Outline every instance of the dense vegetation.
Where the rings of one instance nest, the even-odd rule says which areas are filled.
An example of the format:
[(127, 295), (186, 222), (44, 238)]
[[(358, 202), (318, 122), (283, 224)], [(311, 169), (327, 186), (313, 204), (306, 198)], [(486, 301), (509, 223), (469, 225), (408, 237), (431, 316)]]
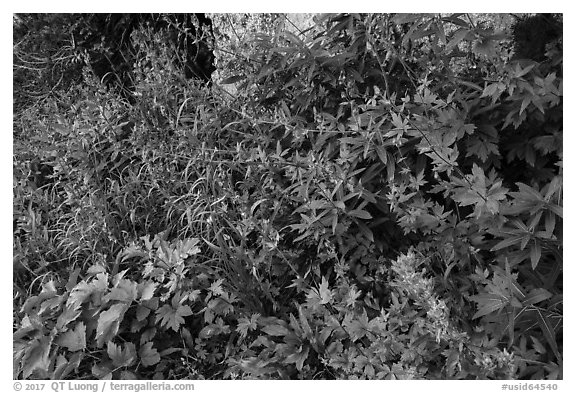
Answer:
[[(217, 379), (555, 379), (562, 378), (562, 16), (345, 14), (314, 16), (314, 25), (302, 32), (282, 15), (215, 15), (212, 46), (219, 57), (214, 82), (185, 75), (171, 28), (184, 25), (141, 23), (122, 38), (131, 42), (120, 50), (104, 38), (87, 46), (72, 42), (80, 35), (94, 37), (100, 25), (89, 15), (19, 15), (14, 21), (14, 354), (14, 378)], [(123, 54), (104, 75), (96, 76), (94, 57), (110, 59), (113, 52)], [(113, 29), (126, 29), (117, 21)]]

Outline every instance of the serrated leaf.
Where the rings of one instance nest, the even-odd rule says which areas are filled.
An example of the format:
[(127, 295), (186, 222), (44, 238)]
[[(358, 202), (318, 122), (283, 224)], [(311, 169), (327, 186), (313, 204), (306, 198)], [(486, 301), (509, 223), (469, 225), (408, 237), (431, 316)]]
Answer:
[(558, 205), (550, 204), (547, 205), (547, 206), (549, 210), (550, 210), (560, 217), (563, 218), (563, 207)]
[(387, 156), (385, 148), (382, 146), (376, 146), (376, 151), (379, 158), (381, 162), (385, 165), (387, 164)]
[(86, 327), (83, 322), (79, 322), (75, 327), (74, 330), (70, 330), (65, 333), (59, 337), (56, 343), (67, 348), (69, 351), (74, 352), (86, 349)]
[(104, 302), (108, 302), (114, 300), (124, 302), (129, 304), (137, 298), (137, 284), (130, 280), (125, 279), (121, 279), (118, 283), (116, 287), (112, 288), (110, 292), (102, 298)]
[(147, 282), (142, 282), (138, 284), (138, 292), (140, 301), (150, 300), (154, 295), (154, 293), (157, 287), (157, 284), (151, 281), (145, 281)]
[(164, 327), (171, 328), (173, 331), (178, 332), (180, 325), (184, 323), (184, 317), (192, 315), (192, 311), (188, 305), (177, 305), (177, 308), (173, 308), (170, 304), (166, 304), (156, 311), (156, 321), (159, 321), (161, 326)]
[(499, 295), (495, 294), (483, 294), (481, 295), (472, 296), (471, 299), (478, 303), (479, 308), (477, 312), (473, 315), (472, 319), (476, 319), (489, 314), (493, 312), (497, 311), (505, 307), (509, 303), (506, 299)]
[(66, 327), (69, 323), (74, 321), (81, 315), (82, 311), (80, 305), (73, 305), (69, 306), (66, 306), (64, 310), (58, 317), (56, 324), (56, 329), (59, 331), (65, 331)]
[(208, 325), (201, 329), (198, 335), (199, 338), (204, 340), (214, 335), (218, 332), (218, 328), (216, 325), (212, 324)]
[(223, 288), (222, 290), (222, 285), (224, 281), (224, 279), (218, 279), (212, 283), (208, 289), (212, 294), (218, 296), (218, 295), (222, 295), (224, 292)]
[(153, 340), (153, 339), (156, 335), (157, 329), (153, 327), (145, 330), (140, 336), (140, 344), (144, 344), (145, 343)]
[(98, 348), (102, 348), (103, 345), (109, 341), (113, 340), (117, 333), (121, 322), (125, 313), (128, 308), (128, 305), (122, 303), (113, 305), (107, 310), (101, 313), (98, 321), (96, 335), (97, 344)]
[(81, 269), (80, 268), (76, 268), (70, 275), (67, 283), (65, 287), (68, 292), (70, 293), (77, 283), (77, 280), (81, 271)]
[(25, 379), (31, 376), (35, 371), (47, 372), (50, 363), (49, 356), (52, 340), (51, 336), (44, 336), (34, 340), (28, 347), (28, 348), (22, 362), (23, 366), (23, 375)]
[(136, 380), (139, 378), (133, 372), (126, 370), (122, 370), (120, 373), (120, 380)]
[(69, 296), (67, 301), (67, 305), (72, 307), (81, 305), (89, 299), (91, 295), (94, 291), (94, 286), (84, 281), (82, 281), (75, 286), (72, 290)]
[(368, 226), (361, 222), (358, 222), (358, 228), (359, 228), (361, 233), (372, 243), (374, 242), (374, 236), (372, 231)]
[(246, 318), (247, 317), (242, 317), (238, 319), (238, 324), (236, 330), (236, 331), (240, 333), (241, 337), (244, 338), (247, 336), (248, 331), (257, 329), (257, 322), (260, 316), (259, 312), (252, 315), (250, 319)]
[(123, 349), (121, 345), (117, 345), (111, 341), (109, 341), (107, 347), (107, 352), (112, 362), (115, 367), (128, 367), (132, 365), (136, 360), (136, 352), (135, 345), (129, 342), (124, 345)]

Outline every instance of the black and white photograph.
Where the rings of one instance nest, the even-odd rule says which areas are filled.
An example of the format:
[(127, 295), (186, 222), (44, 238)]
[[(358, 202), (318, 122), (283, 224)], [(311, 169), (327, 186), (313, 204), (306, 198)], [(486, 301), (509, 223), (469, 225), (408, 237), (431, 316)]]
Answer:
[(500, 380), (497, 390), (556, 390), (563, 379), (563, 13), (494, 12), (476, 13), (145, 13), (12, 13), (12, 119), (13, 305), (12, 370), (14, 390), (90, 391), (90, 381), (108, 381), (107, 389), (129, 379), (143, 390), (168, 390), (175, 380), (183, 391), (193, 391), (195, 382), (273, 380), (326, 381), (377, 380), (380, 392), (392, 380)]

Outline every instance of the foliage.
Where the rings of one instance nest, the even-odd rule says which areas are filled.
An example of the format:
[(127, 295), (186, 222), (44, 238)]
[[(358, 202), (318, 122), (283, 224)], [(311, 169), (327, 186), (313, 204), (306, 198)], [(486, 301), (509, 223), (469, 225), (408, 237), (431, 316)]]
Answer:
[[(84, 70), (84, 83), (32, 107), (18, 118), (24, 132), (15, 141), (15, 247), (14, 378), (217, 379), (562, 379), (562, 35), (552, 35), (541, 60), (520, 59), (510, 31), (495, 31), (489, 16), (453, 15), (315, 15), (315, 28), (304, 33), (284, 28), (280, 16), (260, 16), (266, 24), (276, 21), (268, 33), (258, 32), (232, 57), (219, 59), (221, 82), (231, 90), (183, 79), (171, 66), (174, 53), (145, 30), (131, 36), (144, 61), (134, 65), (134, 102), (128, 103)], [(40, 177), (36, 160), (52, 169)], [(216, 24), (216, 37), (225, 37), (223, 25)]]

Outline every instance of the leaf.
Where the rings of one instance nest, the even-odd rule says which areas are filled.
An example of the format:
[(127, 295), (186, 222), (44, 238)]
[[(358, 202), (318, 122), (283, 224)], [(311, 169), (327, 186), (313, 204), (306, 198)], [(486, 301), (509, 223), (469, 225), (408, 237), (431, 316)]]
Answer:
[(185, 240), (182, 243), (178, 242), (178, 250), (180, 258), (184, 259), (190, 256), (198, 254), (201, 250), (200, 249), (197, 245), (199, 241), (199, 239), (195, 238), (189, 238)]
[(38, 370), (46, 372), (48, 369), (50, 361), (49, 356), (52, 340), (51, 336), (44, 336), (34, 340), (30, 345), (22, 362), (23, 366), (23, 375), (26, 380), (33, 373)]
[(535, 240), (534, 244), (531, 248), (530, 253), (531, 265), (533, 270), (535, 270), (540, 260), (541, 256), (541, 247), (539, 241)]
[(115, 300), (129, 304), (137, 298), (137, 284), (130, 280), (125, 279), (121, 279), (116, 287), (112, 288), (110, 292), (101, 299), (105, 302)]
[(475, 54), (484, 55), (490, 58), (496, 56), (495, 41), (492, 37), (483, 37), (476, 41), (473, 47), (473, 51)]
[(303, 367), (304, 362), (307, 358), (309, 353), (309, 348), (310, 347), (306, 346), (304, 348), (300, 348), (298, 352), (288, 355), (284, 361), (286, 364), (295, 363), (298, 371), (301, 371)]
[(238, 324), (236, 330), (236, 331), (240, 333), (241, 337), (244, 338), (246, 337), (249, 330), (256, 330), (257, 328), (257, 322), (260, 315), (259, 313), (256, 313), (252, 315), (250, 319), (246, 318), (247, 317), (242, 317), (238, 319)]
[(552, 349), (558, 360), (561, 360), (561, 355), (560, 355), (556, 341), (556, 333), (550, 321), (547, 316), (543, 314), (541, 309), (535, 307), (537, 318), (537, 320), (546, 340)]
[(220, 295), (222, 295), (224, 292), (222, 288), (222, 286), (224, 279), (218, 279), (218, 280), (212, 283), (208, 289), (211, 293), (217, 296)]
[(230, 84), (238, 82), (242, 80), (246, 79), (246, 75), (234, 75), (224, 79), (219, 83), (222, 85)]
[(550, 210), (560, 217), (563, 218), (563, 207), (558, 205), (552, 204), (548, 204), (547, 206), (549, 210)]
[(366, 210), (355, 209), (347, 212), (348, 215), (359, 218), (369, 220), (367, 219), (372, 219), (372, 217), (369, 212), (365, 211)]
[(543, 288), (536, 288), (531, 291), (530, 292), (526, 298), (522, 301), (522, 305), (527, 306), (539, 303), (540, 302), (548, 299), (552, 297), (552, 295), (550, 292)]
[(108, 274), (104, 273), (98, 273), (95, 279), (93, 279), (89, 284), (85, 281), (80, 282), (74, 287), (69, 296), (67, 302), (67, 306), (77, 306), (89, 301), (92, 297), (94, 295), (102, 293), (106, 291), (108, 287)]
[(75, 286), (72, 290), (68, 298), (67, 303), (68, 306), (79, 306), (88, 300), (91, 295), (94, 291), (94, 286), (84, 281), (82, 281)]
[(288, 335), (289, 331), (286, 327), (279, 325), (268, 325), (270, 326), (265, 326), (264, 328), (260, 329), (267, 334), (273, 336), (283, 336)]
[(149, 367), (154, 365), (160, 362), (160, 355), (156, 349), (152, 347), (153, 343), (152, 342), (148, 342), (140, 347), (140, 359), (145, 367)]
[(81, 315), (82, 311), (80, 304), (76, 306), (72, 305), (73, 306), (66, 306), (65, 310), (59, 315), (56, 324), (56, 329), (59, 331), (65, 331), (67, 325), (77, 319)]
[(117, 333), (125, 312), (128, 308), (128, 305), (121, 303), (123, 304), (114, 304), (107, 310), (101, 313), (98, 321), (96, 335), (97, 344), (98, 348), (102, 348), (104, 344), (113, 339)]
[(298, 306), (300, 324), (304, 332), (307, 339), (311, 341), (313, 340), (314, 335), (312, 330), (304, 313), (301, 305)]
[(157, 286), (157, 284), (151, 281), (145, 281), (147, 282), (142, 282), (138, 284), (138, 286), (137, 290), (139, 295), (140, 301), (150, 300), (153, 296)]
[(506, 299), (499, 295), (495, 294), (483, 294), (470, 297), (478, 304), (479, 308), (477, 312), (473, 315), (472, 319), (476, 319), (489, 314), (493, 312), (501, 309), (505, 307), (508, 303)]
[(322, 277), (322, 282), (319, 287), (318, 291), (320, 296), (320, 304), (327, 304), (331, 302), (333, 297), (332, 292), (329, 288), (328, 282), (325, 277)]
[(156, 322), (160, 321), (160, 326), (170, 328), (176, 332), (178, 332), (180, 326), (184, 321), (184, 317), (192, 315), (192, 311), (188, 305), (177, 305), (177, 308), (173, 308), (170, 304), (166, 304), (156, 311)]
[(138, 321), (142, 321), (147, 318), (151, 311), (151, 309), (150, 308), (143, 305), (138, 305), (136, 309), (136, 320)]
[(66, 347), (69, 351), (74, 352), (86, 349), (86, 327), (83, 322), (79, 322), (76, 326), (74, 330), (70, 330), (60, 336), (56, 342), (59, 345)]
[(468, 35), (469, 31), (467, 28), (459, 28), (453, 35), (450, 41), (447, 45), (446, 47), (446, 51), (448, 52), (458, 45), (464, 38)]
[(136, 360), (136, 351), (134, 343), (129, 342), (125, 344), (124, 349), (119, 345), (114, 344), (112, 341), (108, 341), (107, 350), (108, 355), (112, 361), (113, 365), (117, 367), (128, 367), (132, 365)]

